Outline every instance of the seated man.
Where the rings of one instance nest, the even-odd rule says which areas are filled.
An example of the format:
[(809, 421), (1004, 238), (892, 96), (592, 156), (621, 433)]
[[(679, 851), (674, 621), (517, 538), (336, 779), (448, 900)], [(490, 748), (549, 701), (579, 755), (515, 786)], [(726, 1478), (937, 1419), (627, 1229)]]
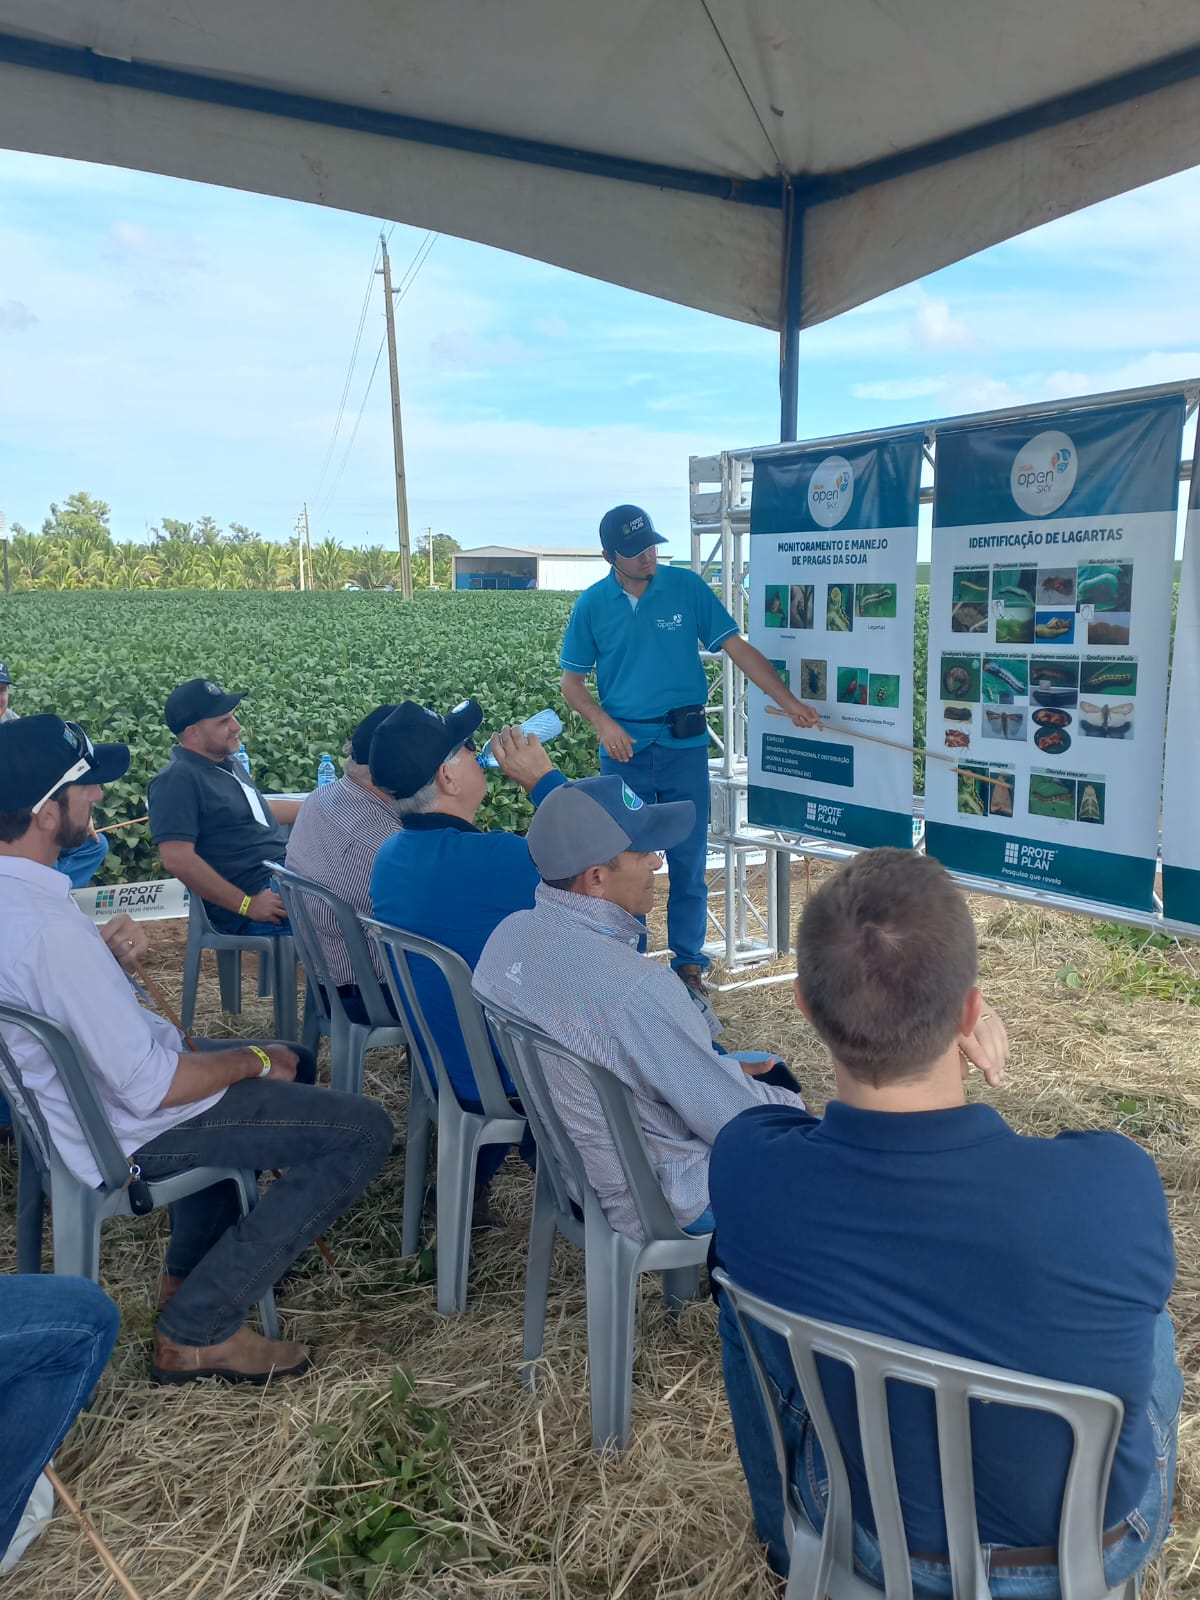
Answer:
[[(388, 703), (377, 707), (357, 725), (344, 747), (343, 777), (316, 789), (302, 802), (288, 839), (285, 863), (288, 869), (331, 890), (364, 916), (371, 916), (370, 881), (379, 847), (401, 827), (388, 795), (372, 783), (369, 764), (372, 737), (397, 707)], [(324, 905), (311, 901), (308, 908), (340, 996), (351, 1018), (365, 1023), (368, 1019), (335, 918)]]
[[(94, 1073), (97, 1094), (122, 1150), (149, 1180), (195, 1164), (284, 1170), (247, 1219), (240, 1218), (232, 1185), (223, 1184), (172, 1204), (164, 1306), (155, 1335), (151, 1376), (158, 1383), (180, 1383), (206, 1376), (256, 1383), (304, 1371), (311, 1363), (303, 1345), (263, 1338), (246, 1325), (247, 1312), (311, 1242), (351, 1205), (383, 1165), (391, 1147), (392, 1125), (381, 1107), (369, 1099), (316, 1088), (311, 1082), (315, 1062), (282, 1045), (221, 1044), (201, 1054), (188, 1051), (178, 1030), (140, 1006), (113, 956), (133, 962), (140, 950), (136, 929), (113, 951), (70, 897), (67, 880), (51, 869), (57, 853), (84, 836), (101, 786), (127, 771), (130, 751), (123, 744), (93, 746), (78, 727), (44, 714), (0, 727), (0, 1000), (50, 1017), (72, 1031)], [(27, 1031), (6, 1024), (2, 1033), (26, 1092), (37, 1101), (62, 1162), (86, 1185), (101, 1178), (49, 1055)], [(299, 1064), (310, 1082), (296, 1083)]]
[[(371, 882), (371, 897), (376, 918), (454, 949), (473, 969), (491, 931), (508, 914), (532, 903), (538, 879), (523, 837), (498, 830), (483, 832), (473, 822), (488, 793), (486, 774), (475, 757), (474, 736), (483, 717), (478, 703), (468, 700), (443, 717), (405, 701), (375, 733), (370, 756), (372, 782), (390, 795), (402, 828), (380, 848)], [(412, 970), (428, 1025), (438, 1040), (448, 1075), (463, 1103), (479, 1106), (478, 1093), (448, 987), (440, 974), (426, 962), (416, 961)], [(536, 736), (510, 725), (492, 737), (492, 751), (502, 773), (520, 785), (537, 805), (568, 781), (553, 766)], [(494, 1221), (488, 1210), (487, 1186), (507, 1155), (507, 1146), (489, 1145), (480, 1150), (477, 1170), (476, 1221)], [(505, 1073), (506, 1088), (515, 1093)]]
[[(696, 819), (691, 801), (647, 805), (616, 776), (581, 780), (546, 797), (527, 834), (529, 853), (541, 877), (533, 907), (506, 918), (489, 938), (476, 967), (473, 987), (480, 998), (528, 1021), (630, 1085), (664, 1193), (682, 1230), (701, 1233), (711, 1230), (707, 1179), (710, 1148), (721, 1128), (742, 1110), (766, 1104), (803, 1108), (796, 1090), (763, 1081), (775, 1067), (773, 1058), (757, 1056), (752, 1064), (716, 1050), (704, 1017), (670, 969), (638, 952), (642, 923), (655, 901), (655, 873), (664, 852), (689, 835)], [(570, 1068), (552, 1057), (544, 1063), (556, 1110), (580, 1150), (586, 1170), (613, 1227), (638, 1239), (640, 1223), (594, 1095)]]
[[(1162, 1186), (1151, 1158), (1133, 1142), (1113, 1132), (1065, 1132), (1052, 1139), (1019, 1136), (987, 1105), (963, 1101), (968, 1059), (998, 1082), (1008, 1045), (998, 1018), (980, 1007), (974, 926), (964, 897), (937, 861), (905, 851), (881, 849), (855, 856), (809, 898), (798, 929), (796, 1000), (832, 1054), (837, 1089), (821, 1120), (796, 1107), (759, 1109), (733, 1121), (716, 1142), (709, 1176), (718, 1258), (737, 1285), (788, 1310), (1013, 1370), (1102, 1389), (1123, 1399), (1125, 1409), (1104, 1516), (1107, 1582), (1115, 1589), (1158, 1549), (1168, 1523), (1181, 1390), (1165, 1305), (1174, 1277), (1174, 1253)], [(972, 1406), (972, 1441), (980, 1538), (989, 1547), (993, 1595), (1058, 1595), (1056, 1548), (1070, 1433), (1057, 1419), (996, 1404)], [(896, 1383), (890, 1409), (895, 1463), (917, 1592), (951, 1594), (932, 1396)], [(725, 1382), (759, 1533), (778, 1573), (787, 1571), (778, 1470), (760, 1398), (734, 1316), (721, 1306)], [(782, 1399), (793, 1479), (813, 1528), (822, 1528), (826, 1503), (825, 1465), (784, 1347), (773, 1335), (755, 1337)], [(831, 1364), (825, 1392), (847, 1461), (857, 1518), (856, 1555), (875, 1584), (883, 1583), (849, 1374)]]
[(194, 679), (175, 689), (166, 701), (165, 721), (178, 740), (169, 764), (151, 780), (147, 793), (151, 835), (167, 870), (202, 898), (213, 926), (222, 933), (268, 935), (289, 932), (281, 898), (269, 887), (270, 873), (263, 861), (283, 861), (287, 840), (286, 826), (297, 816), (300, 802), (267, 798), (253, 785), (233, 756), (240, 743), (241, 727), (233, 711), (246, 694), (226, 692), (208, 680)]

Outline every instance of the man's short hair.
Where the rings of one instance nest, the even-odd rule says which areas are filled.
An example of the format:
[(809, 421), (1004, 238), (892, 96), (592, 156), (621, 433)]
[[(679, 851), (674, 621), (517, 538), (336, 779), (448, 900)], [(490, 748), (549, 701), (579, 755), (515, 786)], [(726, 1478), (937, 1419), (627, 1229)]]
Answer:
[(31, 807), (17, 810), (0, 811), (0, 843), (15, 843), (25, 836), (33, 820), (33, 813)]
[(853, 1076), (876, 1086), (910, 1077), (943, 1053), (957, 1034), (964, 1002), (978, 975), (975, 926), (963, 894), (937, 860), (905, 850), (885, 848), (864, 852), (849, 861), (810, 898), (798, 922), (796, 948), (799, 983), (816, 1029), (836, 1060)]

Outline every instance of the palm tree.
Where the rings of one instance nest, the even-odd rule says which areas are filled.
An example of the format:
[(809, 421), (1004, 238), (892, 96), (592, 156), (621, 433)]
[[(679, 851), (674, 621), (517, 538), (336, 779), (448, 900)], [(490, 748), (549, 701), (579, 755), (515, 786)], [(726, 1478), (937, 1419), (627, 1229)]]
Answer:
[(340, 589), (347, 578), (351, 559), (349, 554), (333, 537), (327, 537), (312, 550), (312, 575), (314, 587), (324, 589)]
[(379, 589), (389, 585), (394, 585), (397, 579), (398, 556), (378, 546), (356, 548), (351, 553), (353, 579), (366, 588)]
[(277, 586), (278, 547), (257, 539), (253, 542), (238, 546), (238, 552), (241, 558), (241, 580), (244, 587), (255, 589), (271, 589)]
[(13, 534), (10, 545), (10, 557), (14, 567), (13, 578), (15, 588), (26, 589), (49, 587), (49, 577), (54, 555), (54, 548), (51, 540), (23, 530)]

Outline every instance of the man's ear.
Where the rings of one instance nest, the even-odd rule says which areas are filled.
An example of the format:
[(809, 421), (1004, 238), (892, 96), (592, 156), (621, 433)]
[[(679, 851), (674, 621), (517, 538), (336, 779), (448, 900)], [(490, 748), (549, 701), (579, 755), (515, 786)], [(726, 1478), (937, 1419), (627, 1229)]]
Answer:
[(798, 975), (794, 981), (794, 999), (797, 1008), (808, 1022), (812, 1020), (811, 1011), (802, 988), (801, 980)]
[(978, 986), (972, 986), (965, 998), (959, 1028), (960, 1035), (967, 1036), (973, 1033), (979, 1021), (983, 1008), (983, 1004), (981, 992)]

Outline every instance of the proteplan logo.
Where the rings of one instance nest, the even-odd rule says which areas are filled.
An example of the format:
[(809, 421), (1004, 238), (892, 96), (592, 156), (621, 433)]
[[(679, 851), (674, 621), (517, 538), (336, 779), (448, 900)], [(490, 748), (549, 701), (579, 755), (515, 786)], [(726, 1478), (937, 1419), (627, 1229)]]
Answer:
[(808, 492), (809, 509), (814, 521), (824, 528), (833, 528), (845, 517), (853, 501), (854, 487), (853, 469), (847, 459), (839, 455), (831, 455), (822, 461), (811, 475)]
[(1059, 852), (1057, 848), (1029, 844), (1019, 841), (1007, 840), (1004, 845), (1004, 865), (1018, 867), (1027, 871), (1047, 872), (1052, 868)]
[(1059, 509), (1071, 494), (1076, 482), (1078, 459), (1074, 441), (1060, 430), (1049, 430), (1033, 436), (1016, 454), (1010, 476), (1011, 494), (1020, 510), (1030, 515), (1045, 516)]
[(96, 898), (96, 908), (98, 911), (112, 909), (115, 902), (115, 889), (106, 889), (97, 891)]

